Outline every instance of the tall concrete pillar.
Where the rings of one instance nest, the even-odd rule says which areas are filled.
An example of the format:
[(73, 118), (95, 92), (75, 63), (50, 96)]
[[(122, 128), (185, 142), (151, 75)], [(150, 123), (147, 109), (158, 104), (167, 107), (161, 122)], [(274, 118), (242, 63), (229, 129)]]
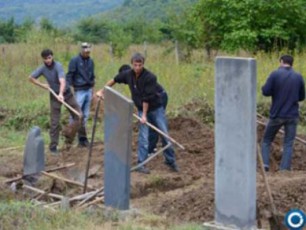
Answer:
[(215, 152), (215, 223), (225, 226), (233, 226), (239, 229), (256, 229), (256, 60), (248, 58), (216, 57), (215, 67)]
[(104, 116), (104, 142), (105, 146), (104, 159), (104, 183), (105, 205), (122, 210), (129, 209), (130, 189), (130, 172), (132, 145), (132, 130), (133, 108), (133, 102), (109, 87), (105, 87)]

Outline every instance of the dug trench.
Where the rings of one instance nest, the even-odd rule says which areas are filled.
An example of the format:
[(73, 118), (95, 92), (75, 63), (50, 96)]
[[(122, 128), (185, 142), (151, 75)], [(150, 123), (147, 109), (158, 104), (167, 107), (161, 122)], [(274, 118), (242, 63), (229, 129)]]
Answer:
[[(169, 125), (170, 135), (185, 147), (184, 151), (176, 148), (177, 163), (180, 169), (179, 173), (171, 172), (165, 164), (162, 154), (152, 160), (147, 166), (151, 170), (151, 174), (146, 175), (135, 172), (131, 174), (131, 207), (166, 217), (168, 221), (175, 223), (190, 222), (201, 223), (214, 220), (214, 127), (204, 124), (195, 118), (182, 116), (169, 119)], [(267, 174), (277, 210), (281, 213), (285, 213), (292, 208), (306, 209), (306, 150), (304, 145), (296, 141), (294, 147), (294, 155), (292, 161), (292, 172), (281, 172), (277, 170), (281, 158), (282, 142), (282, 133), (278, 135), (272, 147), (271, 161), (273, 170)], [(46, 152), (46, 167), (53, 167), (68, 163), (74, 162), (76, 166), (56, 172), (58, 174), (72, 180), (83, 182), (87, 158), (88, 150), (83, 148), (73, 147), (68, 151), (62, 151), (61, 156), (53, 156)], [(103, 159), (104, 145), (100, 142), (95, 142), (93, 148), (88, 184), (92, 187), (99, 188), (103, 185)], [(0, 172), (2, 180), (17, 176), (22, 172), (22, 155), (16, 155), (1, 153)], [(271, 216), (268, 195), (264, 186), (263, 180), (258, 167), (257, 180), (257, 204), (258, 208), (257, 219), (266, 220)], [(82, 188), (52, 180), (52, 186), (49, 191), (69, 196), (82, 194)], [(133, 133), (133, 150), (132, 165), (136, 165), (137, 127)], [(36, 186), (45, 189), (49, 182), (46, 178), (39, 181)], [(264, 127), (259, 124), (257, 128), (258, 141), (261, 140)], [(14, 199), (26, 199), (22, 196), (9, 195)], [(96, 135), (103, 131), (99, 128)], [(0, 199), (5, 199), (3, 194)]]

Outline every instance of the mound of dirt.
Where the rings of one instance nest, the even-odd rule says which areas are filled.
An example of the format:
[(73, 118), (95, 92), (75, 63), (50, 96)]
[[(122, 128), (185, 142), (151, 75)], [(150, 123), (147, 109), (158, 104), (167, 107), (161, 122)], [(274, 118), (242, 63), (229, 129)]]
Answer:
[[(182, 140), (183, 145), (187, 146), (187, 151), (193, 155), (185, 156), (184, 159), (179, 159), (179, 163), (184, 161), (192, 166), (188, 169), (193, 171), (194, 176), (200, 175), (199, 180), (200, 185), (187, 191), (174, 196), (160, 198), (159, 204), (152, 208), (156, 214), (162, 214), (175, 221), (188, 221), (203, 222), (213, 220), (214, 216), (214, 152), (213, 131), (210, 127), (200, 124), (193, 120), (180, 118), (171, 120), (172, 126), (171, 132), (180, 140)], [(295, 142), (294, 149), (294, 155), (292, 161), (293, 172), (277, 172), (281, 159), (282, 144), (283, 134), (278, 134), (275, 141), (272, 146), (271, 160), (272, 166), (272, 172), (268, 174), (268, 179), (272, 190), (272, 194), (278, 211), (283, 214), (293, 208), (298, 208), (306, 211), (306, 192), (305, 188), (306, 180), (306, 158), (304, 145), (299, 142)], [(257, 198), (259, 211), (258, 218), (265, 218), (265, 212), (270, 209), (268, 196), (258, 169)], [(264, 126), (258, 125), (258, 141), (260, 141), (264, 130)], [(185, 132), (176, 133), (176, 130), (180, 130), (180, 124), (187, 124), (184, 128)], [(182, 173), (189, 173), (187, 168)], [(196, 149), (195, 153), (192, 149)]]

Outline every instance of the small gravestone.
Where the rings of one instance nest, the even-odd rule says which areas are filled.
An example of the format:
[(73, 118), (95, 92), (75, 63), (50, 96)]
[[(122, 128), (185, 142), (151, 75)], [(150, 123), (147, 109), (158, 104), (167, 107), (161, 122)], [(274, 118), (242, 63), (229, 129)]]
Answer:
[(34, 180), (36, 174), (44, 170), (45, 166), (44, 159), (44, 142), (42, 137), (41, 136), (41, 132), (39, 127), (35, 126), (29, 131), (24, 152), (23, 176), (23, 178), (29, 180), (29, 182), (34, 182), (31, 180)]
[(130, 189), (130, 166), (132, 147), (132, 129), (133, 107), (133, 102), (129, 99), (120, 94), (111, 88), (105, 86), (105, 95), (104, 112), (105, 116), (104, 121), (105, 122), (104, 129), (104, 140), (105, 144), (104, 163), (104, 183), (105, 205), (121, 210), (129, 209)]

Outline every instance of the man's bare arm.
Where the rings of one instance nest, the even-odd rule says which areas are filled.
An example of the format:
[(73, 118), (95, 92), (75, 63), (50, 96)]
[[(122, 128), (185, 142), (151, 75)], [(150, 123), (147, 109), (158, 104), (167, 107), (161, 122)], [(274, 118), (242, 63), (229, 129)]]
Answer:
[[(104, 99), (104, 88), (100, 89), (102, 90), (97, 91), (96, 96), (100, 97)], [(104, 85), (107, 86), (111, 87), (116, 84), (116, 82), (112, 79), (113, 80), (110, 80)]]
[(44, 84), (40, 82), (36, 79), (31, 76), (29, 76), (29, 81), (34, 84), (44, 89), (50, 90), (49, 89), (49, 85), (48, 84)]
[(141, 123), (143, 123), (143, 124), (147, 122), (147, 113), (149, 108), (149, 104), (147, 102), (143, 102), (143, 111), (141, 119)]
[(64, 99), (64, 95), (63, 97), (64, 93), (66, 84), (66, 82), (65, 78), (61, 78), (59, 79), (60, 85), (60, 86), (58, 98), (59, 101), (63, 101)]

